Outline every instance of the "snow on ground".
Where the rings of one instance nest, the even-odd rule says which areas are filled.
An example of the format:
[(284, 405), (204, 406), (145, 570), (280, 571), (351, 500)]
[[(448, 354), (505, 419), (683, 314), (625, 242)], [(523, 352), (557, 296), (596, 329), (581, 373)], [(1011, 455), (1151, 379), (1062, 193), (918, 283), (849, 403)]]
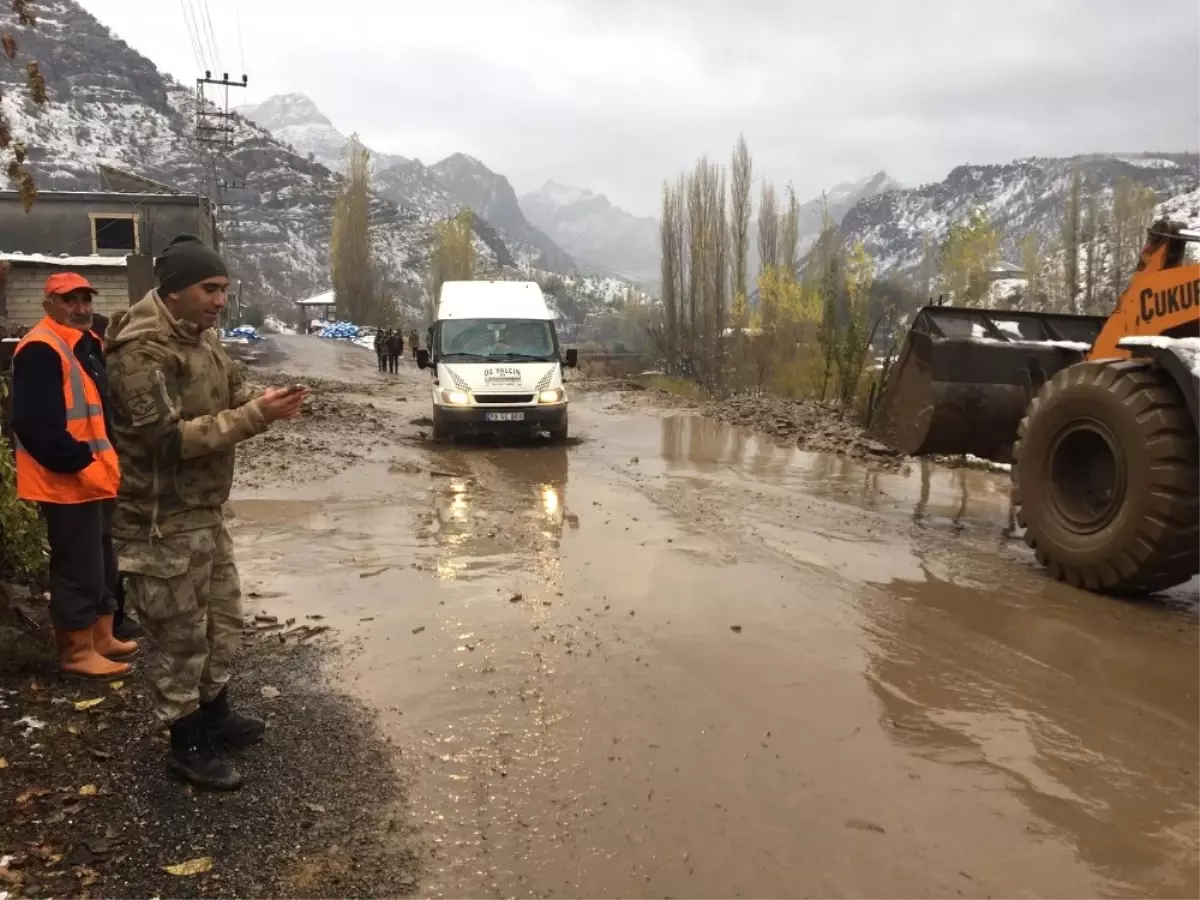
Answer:
[(294, 335), (297, 333), (295, 328), (285, 323), (277, 317), (273, 316), (267, 316), (264, 321), (263, 328), (264, 332), (285, 335)]

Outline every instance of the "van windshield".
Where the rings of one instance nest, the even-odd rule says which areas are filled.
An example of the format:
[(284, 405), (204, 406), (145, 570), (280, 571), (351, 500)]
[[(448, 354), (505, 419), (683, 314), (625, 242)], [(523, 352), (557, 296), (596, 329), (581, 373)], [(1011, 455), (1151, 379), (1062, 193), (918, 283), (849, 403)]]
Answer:
[(557, 358), (552, 324), (545, 320), (505, 319), (456, 319), (442, 321), (440, 325), (439, 356), (471, 359), (551, 361)]

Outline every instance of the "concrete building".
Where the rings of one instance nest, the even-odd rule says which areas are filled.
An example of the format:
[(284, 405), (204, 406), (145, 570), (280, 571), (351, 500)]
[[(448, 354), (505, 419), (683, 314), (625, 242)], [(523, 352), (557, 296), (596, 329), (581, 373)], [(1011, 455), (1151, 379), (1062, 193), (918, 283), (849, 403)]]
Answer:
[(35, 205), (26, 213), (17, 191), (0, 191), (0, 317), (12, 325), (31, 325), (41, 317), (41, 285), (53, 271), (74, 270), (88, 278), (98, 291), (96, 310), (109, 316), (138, 299), (154, 286), (153, 259), (174, 237), (183, 232), (194, 234), (215, 248), (219, 239), (213, 207), (209, 199), (197, 194), (179, 193), (166, 185), (109, 167), (100, 167), (101, 182), (108, 191), (39, 191)]
[(194, 233), (211, 246), (218, 246), (213, 207), (209, 200), (197, 194), (164, 193), (40, 191), (31, 210), (25, 213), (18, 191), (0, 191), (0, 250), (7, 252), (66, 254), (74, 256), (98, 256), (157, 255), (178, 233)]
[(30, 327), (45, 315), (42, 307), (44, 285), (47, 278), (56, 272), (73, 271), (85, 277), (98, 292), (94, 302), (95, 311), (111, 318), (116, 313), (130, 305), (128, 267), (125, 257), (86, 256), (76, 257), (13, 253), (0, 253), (0, 319), (7, 320), (10, 325)]

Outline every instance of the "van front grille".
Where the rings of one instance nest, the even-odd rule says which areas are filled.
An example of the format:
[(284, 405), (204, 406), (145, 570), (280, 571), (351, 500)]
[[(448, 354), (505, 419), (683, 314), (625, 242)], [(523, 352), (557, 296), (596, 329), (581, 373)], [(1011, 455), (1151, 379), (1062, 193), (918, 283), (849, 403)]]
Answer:
[(534, 398), (532, 394), (475, 394), (474, 399), (477, 404), (527, 404), (532, 402)]

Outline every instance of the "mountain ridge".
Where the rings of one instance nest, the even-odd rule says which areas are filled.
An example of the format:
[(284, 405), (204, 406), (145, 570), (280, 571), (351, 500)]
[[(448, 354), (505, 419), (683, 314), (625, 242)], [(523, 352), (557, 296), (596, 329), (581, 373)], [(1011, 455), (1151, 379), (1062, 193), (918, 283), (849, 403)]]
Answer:
[[(578, 269), (576, 261), (541, 230), (527, 220), (508, 179), (466, 153), (454, 153), (429, 166), (416, 159), (370, 150), (374, 188), (385, 198), (428, 215), (446, 218), (462, 208), (470, 208), (501, 234), (518, 262), (566, 274)], [(239, 106), (236, 111), (303, 153), (308, 153), (333, 171), (342, 171), (344, 163), (343, 153), (349, 138), (337, 129), (312, 99), (300, 93), (274, 95), (261, 103)]]

